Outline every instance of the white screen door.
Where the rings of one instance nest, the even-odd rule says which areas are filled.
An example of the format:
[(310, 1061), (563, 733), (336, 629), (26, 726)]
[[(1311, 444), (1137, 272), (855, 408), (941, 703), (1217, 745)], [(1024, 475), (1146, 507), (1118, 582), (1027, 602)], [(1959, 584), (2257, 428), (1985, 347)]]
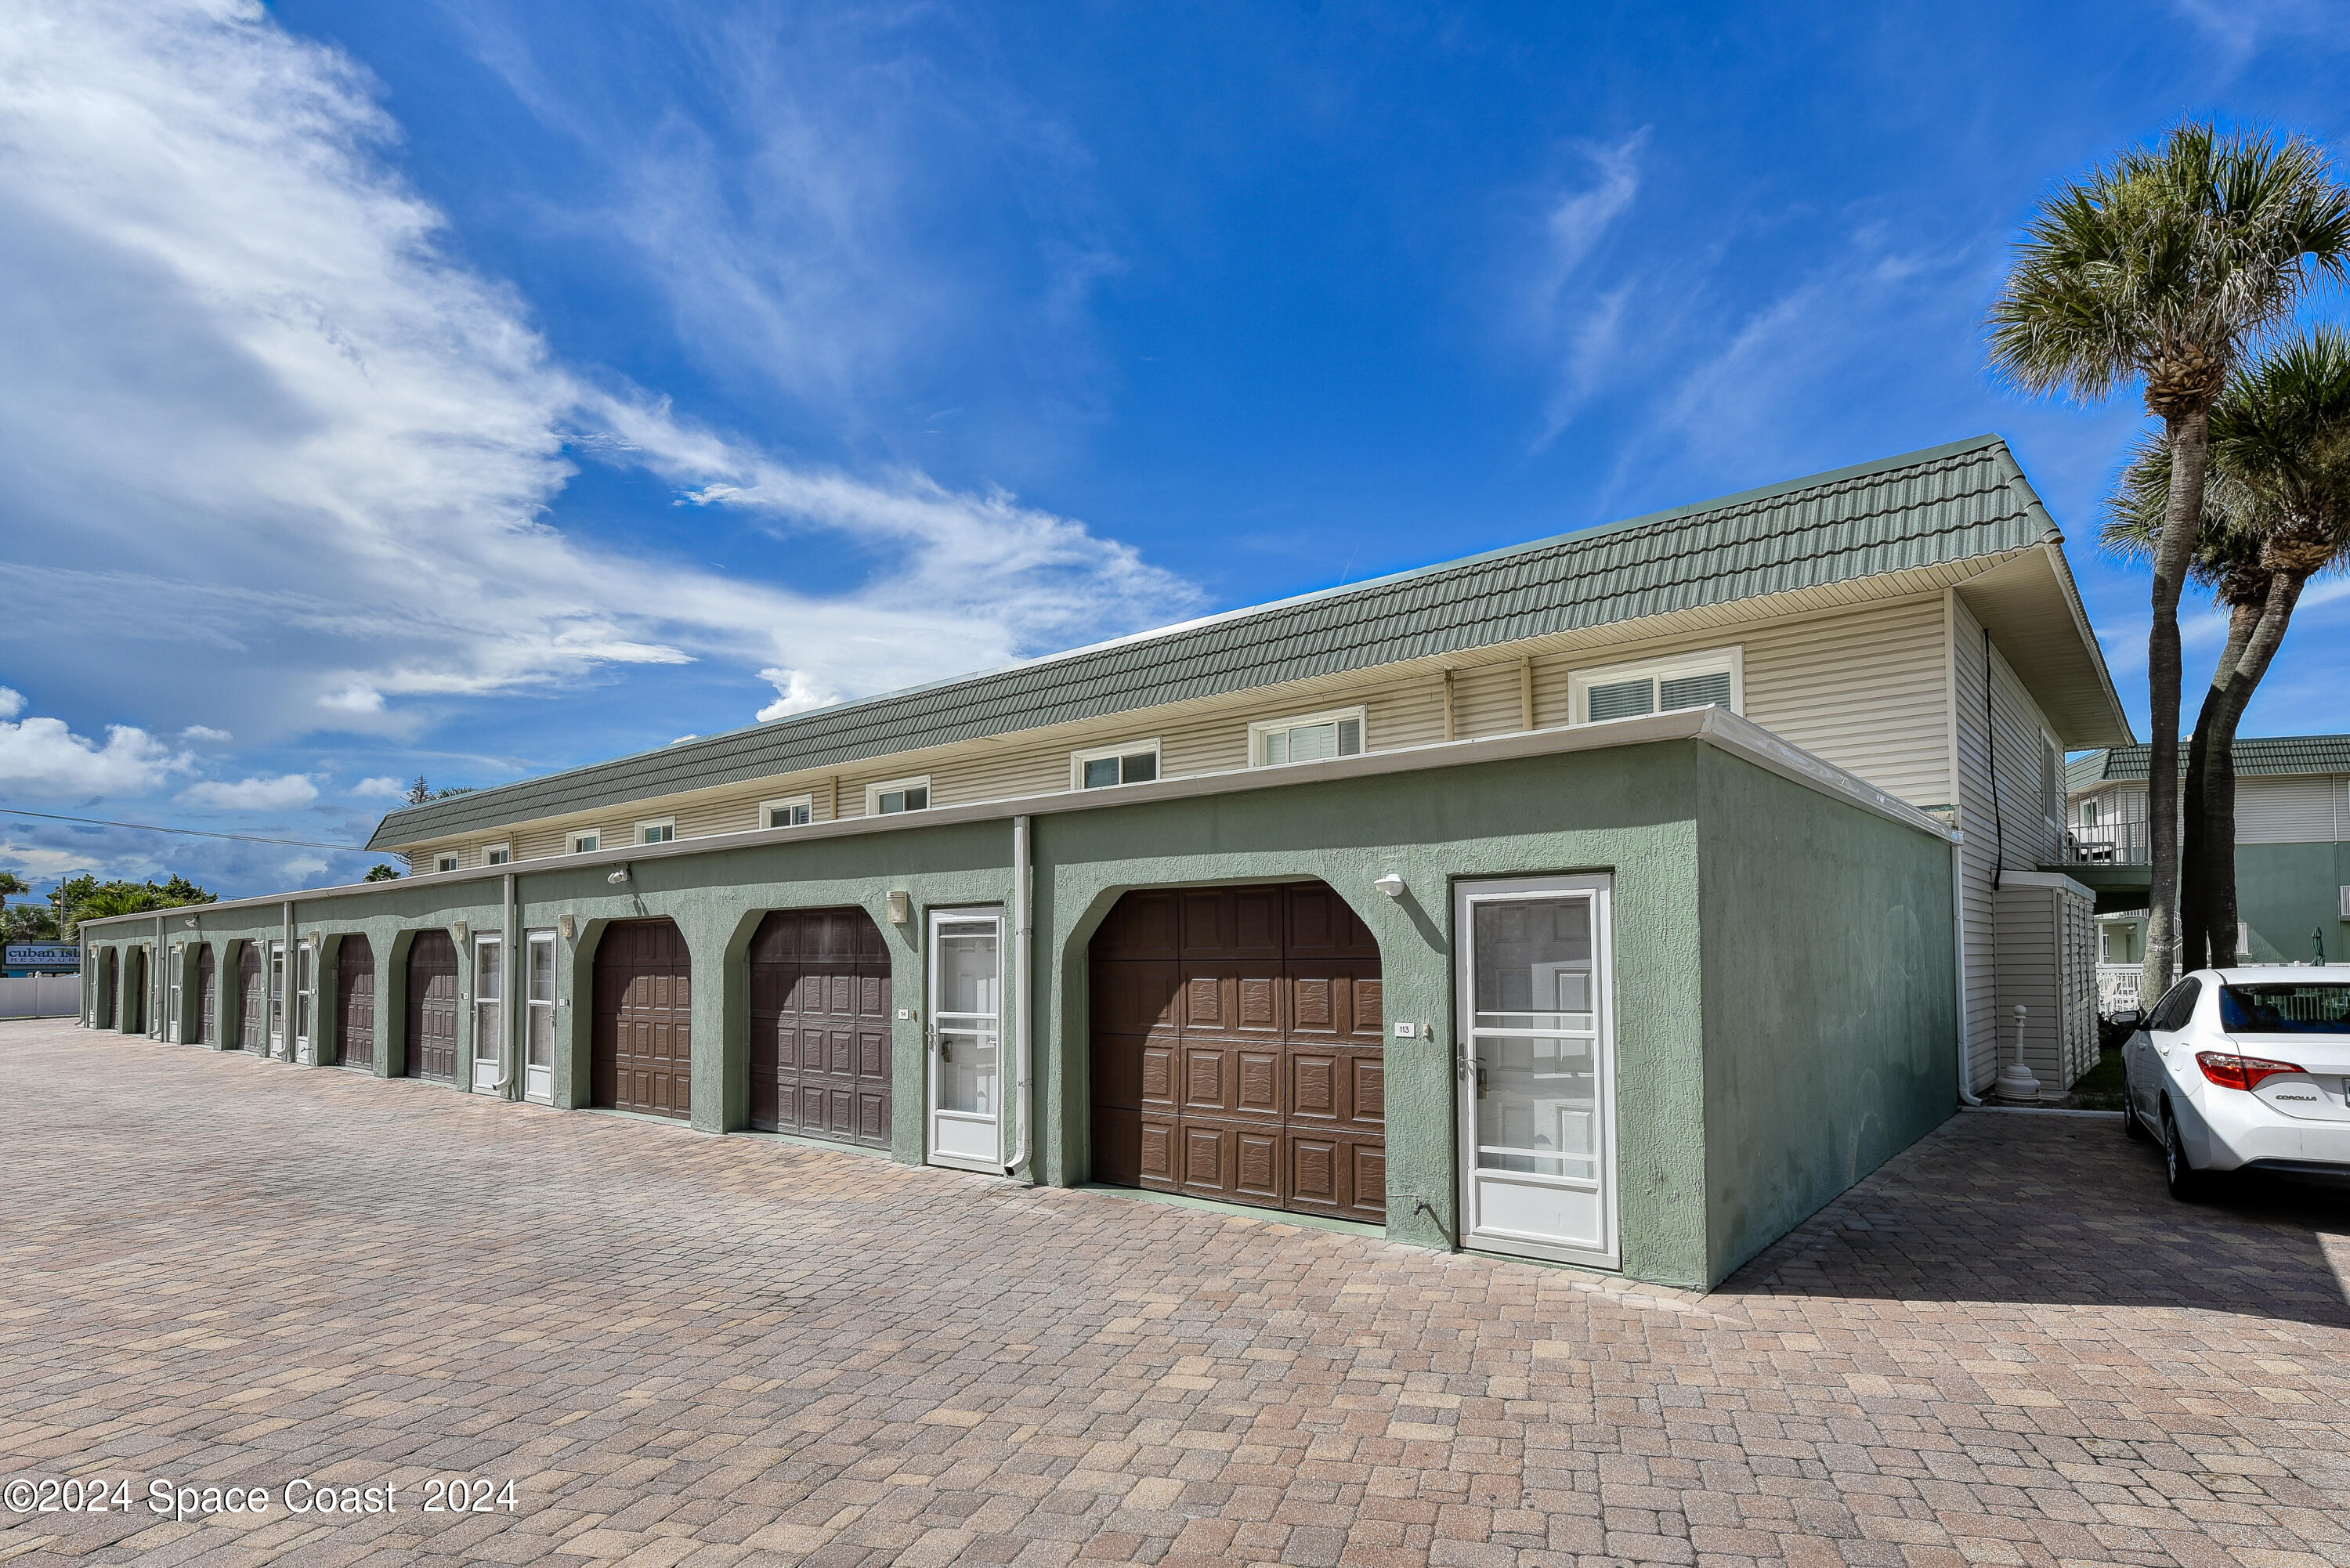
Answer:
[(1483, 1250), (1612, 1268), (1621, 1265), (1617, 1215), (1609, 877), (1596, 875), (1460, 884), (1456, 895), (1456, 928), (1460, 945), (1458, 1064), (1465, 1244)]
[(167, 1019), (167, 1038), (174, 1044), (182, 1041), (182, 971), (186, 958), (185, 946), (177, 946), (170, 950), (169, 965), (169, 995)]
[(991, 910), (934, 910), (930, 917), (929, 1099), (931, 1159), (936, 1163), (973, 1169), (1002, 1170), (1000, 1085), (1003, 974), (1001, 913)]
[(556, 1030), (556, 937), (554, 932), (533, 932), (528, 940), (525, 1098), (542, 1104), (552, 1104), (552, 1071)]
[(283, 941), (272, 941), (269, 947), (269, 1049), (272, 1055), (281, 1059), (289, 1057), (286, 1028), (286, 948)]
[(475, 940), (473, 985), (474, 1025), (473, 1086), (475, 1092), (495, 1091), (502, 1078), (503, 1020), (503, 944), (497, 936), (481, 936)]

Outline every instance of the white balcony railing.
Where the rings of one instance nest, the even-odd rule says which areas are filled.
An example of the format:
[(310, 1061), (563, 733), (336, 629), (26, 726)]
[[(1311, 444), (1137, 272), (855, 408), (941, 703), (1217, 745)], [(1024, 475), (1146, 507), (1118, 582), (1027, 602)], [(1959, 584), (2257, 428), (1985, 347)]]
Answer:
[(2112, 1018), (2141, 1011), (2141, 966), (2100, 963), (2096, 969), (2098, 1012), (2102, 1016)]
[(2064, 831), (2064, 863), (2076, 865), (2143, 865), (2150, 863), (2147, 821), (2126, 819), (2092, 826), (2074, 826)]

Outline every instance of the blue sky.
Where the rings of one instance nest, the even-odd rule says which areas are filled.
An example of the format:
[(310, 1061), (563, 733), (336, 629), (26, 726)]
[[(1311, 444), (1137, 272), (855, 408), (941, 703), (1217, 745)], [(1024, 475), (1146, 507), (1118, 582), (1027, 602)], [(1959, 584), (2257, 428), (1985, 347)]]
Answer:
[[(2145, 581), (2095, 549), (2096, 503), (2142, 421), (2133, 400), (2091, 410), (2017, 399), (1984, 375), (1980, 320), (2017, 226), (2049, 184), (2190, 114), (2294, 128), (2341, 146), (2350, 26), (2323, 4), (1702, 7), (1315, 5), (821, 5), (17, 0), (0, 38), (0, 805), (340, 844), (364, 839), (397, 780), (486, 785), (918, 680), (1971, 435), (2005, 433), (2054, 512), (2141, 732)], [(36, 876), (187, 872), (230, 895), (348, 879), (372, 857), (0, 819), (0, 861)], [(2339, 680), (2350, 602), (2331, 582), (2312, 592), (2248, 730), (2350, 730)], [(2189, 686), (2217, 645), (2199, 606)]]

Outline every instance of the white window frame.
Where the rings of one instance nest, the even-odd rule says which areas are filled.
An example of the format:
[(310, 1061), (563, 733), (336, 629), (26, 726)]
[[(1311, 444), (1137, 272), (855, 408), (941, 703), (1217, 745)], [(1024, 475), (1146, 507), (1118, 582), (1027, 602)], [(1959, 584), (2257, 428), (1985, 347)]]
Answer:
[[(500, 1080), (505, 1077), (506, 1013), (511, 985), (503, 931), (477, 931), (473, 935), (467, 975), (472, 1026), (468, 1032), (471, 1046), (471, 1087), (473, 1092), (497, 1092)], [(495, 951), (495, 990), (485, 993), (483, 984), (485, 954)], [(494, 1008), (494, 1037), (484, 1041), (484, 1012)]]
[(600, 829), (575, 831), (567, 836), (571, 854), (597, 853), (600, 848)]
[(463, 867), (463, 851), (442, 851), (435, 852), (433, 868), (436, 873), (454, 871)]
[[(553, 1056), (562, 1049), (557, 1009), (561, 984), (560, 952), (555, 929), (534, 929), (525, 931), (525, 963), (519, 974), (519, 989), (524, 1003), (523, 1029), (517, 1046), (522, 1060), (525, 1099), (534, 1103), (552, 1105)], [(551, 1057), (545, 1065), (530, 1062), (531, 1044), (536, 1021), (544, 1013)], [(536, 957), (542, 949), (549, 954), (549, 994), (542, 1000), (532, 993), (533, 976)]]
[(293, 1017), (292, 1027), (294, 1044), (299, 1059), (308, 1061), (315, 1027), (319, 955), (309, 939), (297, 940), (293, 954), (293, 973), (289, 981)]
[[(1354, 755), (1367, 754), (1371, 749), (1366, 705), (1358, 705), (1315, 711), (1252, 722), (1249, 727), (1248, 744), (1249, 766), (1254, 767), (1298, 765), (1293, 763), (1271, 763), (1264, 761), (1264, 737), (1272, 733), (1326, 723), (1336, 723), (1352, 720), (1357, 723), (1361, 747)], [(1326, 761), (1334, 759), (1312, 759), (1315, 761)]]
[[(639, 821), (633, 826), (632, 837), (633, 846), (648, 846), (654, 844), (674, 842), (676, 837), (675, 819), (672, 815)], [(663, 834), (662, 837), (649, 839), (646, 836), (649, 830), (657, 830)]]
[(483, 862), (484, 866), (511, 865), (515, 857), (509, 841), (484, 846)]
[[(1079, 792), (1088, 787), (1084, 781), (1085, 766), (1090, 763), (1148, 753), (1154, 759), (1153, 780), (1134, 782), (1154, 782), (1165, 776), (1161, 739), (1154, 737), (1146, 740), (1076, 751), (1070, 753), (1070, 789)], [(1114, 784), (1090, 786), (1096, 788), (1117, 788), (1128, 783), (1123, 777), (1121, 769), (1121, 778)]]
[(762, 830), (806, 825), (795, 821), (776, 824), (773, 819), (774, 814), (779, 810), (790, 813), (806, 810), (808, 823), (813, 823), (814, 796), (811, 792), (764, 801), (760, 804), (758, 822)]
[(880, 815), (879, 803), (881, 796), (889, 793), (905, 791), (919, 787), (925, 791), (925, 802), (922, 807), (913, 809), (926, 810), (931, 808), (932, 787), (930, 774), (922, 774), (869, 784), (865, 787), (866, 815)]
[[(1588, 693), (1592, 688), (1620, 684), (1645, 678), (1659, 685), (1668, 680), (1728, 672), (1731, 681), (1731, 712), (1744, 715), (1744, 700), (1742, 644), (1574, 670), (1570, 675), (1570, 724), (1588, 724)], [(1642, 717), (1653, 717), (1658, 711), (1698, 711), (1694, 710), (1657, 710)]]

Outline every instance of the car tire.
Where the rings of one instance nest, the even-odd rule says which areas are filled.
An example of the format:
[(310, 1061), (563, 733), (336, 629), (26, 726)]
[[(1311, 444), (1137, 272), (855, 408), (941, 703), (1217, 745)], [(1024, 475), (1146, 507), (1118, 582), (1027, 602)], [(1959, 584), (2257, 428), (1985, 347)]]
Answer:
[(2174, 1199), (2183, 1202), (2198, 1202), (2205, 1194), (2206, 1179), (2191, 1167), (2174, 1117), (2166, 1104), (2162, 1116), (2162, 1137), (2168, 1188)]
[(2126, 1085), (2121, 1116), (2126, 1137), (2129, 1142), (2137, 1143), (2147, 1141), (2148, 1137), (2146, 1128), (2136, 1114), (2131, 1096)]

